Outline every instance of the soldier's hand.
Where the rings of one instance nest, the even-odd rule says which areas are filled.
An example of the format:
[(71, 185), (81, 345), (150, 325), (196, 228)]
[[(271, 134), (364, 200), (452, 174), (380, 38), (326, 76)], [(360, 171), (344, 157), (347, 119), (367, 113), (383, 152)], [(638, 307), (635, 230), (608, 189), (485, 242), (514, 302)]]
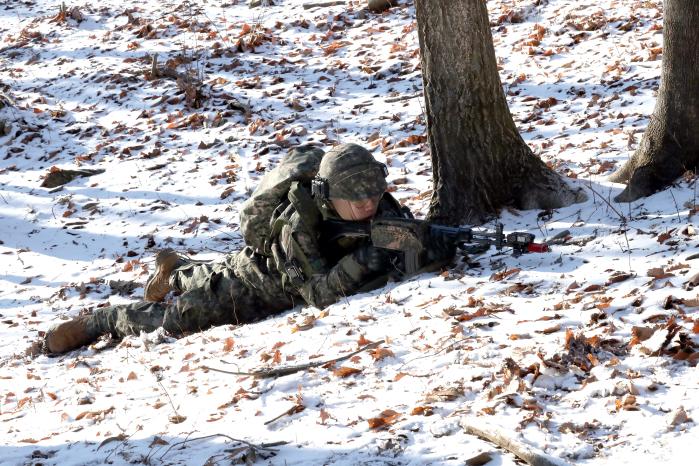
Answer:
[(354, 258), (358, 263), (373, 272), (385, 271), (388, 267), (389, 259), (388, 255), (384, 251), (369, 244), (361, 247), (354, 251)]
[(456, 243), (450, 240), (443, 235), (437, 233), (430, 236), (430, 242), (427, 248), (427, 254), (429, 262), (442, 262), (450, 260), (456, 253)]

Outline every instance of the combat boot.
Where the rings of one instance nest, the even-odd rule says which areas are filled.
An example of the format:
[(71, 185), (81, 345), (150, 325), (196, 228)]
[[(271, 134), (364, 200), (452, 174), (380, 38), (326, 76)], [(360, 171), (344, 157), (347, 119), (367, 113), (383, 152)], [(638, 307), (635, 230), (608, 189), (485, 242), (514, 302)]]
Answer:
[(165, 249), (158, 252), (155, 260), (156, 268), (154, 274), (150, 277), (145, 286), (144, 293), (144, 300), (148, 302), (161, 302), (172, 289), (169, 282), (172, 272), (185, 261), (172, 249)]
[(100, 335), (100, 333), (91, 322), (91, 316), (80, 316), (55, 326), (48, 331), (45, 338), (46, 348), (50, 353), (64, 353), (88, 344), (98, 339)]

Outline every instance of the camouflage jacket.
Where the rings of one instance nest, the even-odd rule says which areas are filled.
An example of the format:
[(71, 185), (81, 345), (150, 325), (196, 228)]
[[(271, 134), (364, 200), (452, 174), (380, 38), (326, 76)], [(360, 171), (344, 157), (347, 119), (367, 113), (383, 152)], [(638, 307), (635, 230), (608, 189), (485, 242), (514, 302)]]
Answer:
[[(277, 210), (272, 221), (272, 256), (265, 256), (247, 247), (238, 254), (235, 263), (235, 273), (244, 283), (269, 301), (281, 298), (284, 293), (288, 298), (300, 297), (308, 304), (321, 308), (334, 303), (343, 297), (384, 286), (388, 278), (388, 271), (381, 273), (372, 272), (355, 260), (353, 252), (368, 240), (351, 238), (343, 238), (330, 241), (323, 237), (323, 217), (311, 195), (309, 188), (294, 182), (285, 202)], [(390, 194), (385, 193), (379, 205), (376, 217), (396, 217), (404, 215), (399, 204)]]

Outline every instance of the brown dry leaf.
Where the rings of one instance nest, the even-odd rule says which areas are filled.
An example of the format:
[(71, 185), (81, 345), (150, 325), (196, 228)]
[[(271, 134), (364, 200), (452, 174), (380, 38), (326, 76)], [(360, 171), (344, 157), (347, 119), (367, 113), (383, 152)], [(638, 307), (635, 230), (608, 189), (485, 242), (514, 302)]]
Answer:
[(138, 378), (134, 371), (132, 371), (128, 374), (127, 379), (128, 380), (136, 380)]
[(433, 414), (433, 408), (430, 406), (417, 406), (411, 411), (411, 415), (415, 415), (430, 416)]
[(177, 414), (173, 414), (168, 417), (169, 421), (174, 424), (178, 424), (183, 422), (187, 419), (186, 416), (179, 415)]
[(670, 272), (683, 269), (687, 269), (691, 267), (687, 264), (683, 263), (678, 263), (673, 265), (672, 265), (667, 268), (667, 272)]
[(373, 341), (366, 339), (366, 338), (362, 333), (359, 338), (357, 342), (357, 343), (360, 347), (373, 343)]
[(655, 329), (650, 327), (643, 327), (635, 326), (631, 328), (631, 341), (629, 342), (629, 346), (633, 346), (639, 344), (640, 342), (648, 340), (655, 333)]
[(513, 276), (519, 273), (522, 270), (519, 268), (512, 268), (514, 269), (509, 269), (499, 272), (493, 274), (490, 278), (491, 281), (501, 281), (505, 279)]
[(320, 423), (321, 425), (325, 425), (326, 421), (332, 417), (323, 407), (322, 409), (321, 407), (319, 416), (320, 418)]
[(401, 414), (391, 409), (387, 409), (380, 413), (379, 417), (371, 418), (367, 421), (371, 429), (378, 429), (387, 427), (396, 422), (401, 415)]
[(233, 348), (234, 344), (234, 340), (232, 337), (228, 337), (224, 340), (224, 344), (223, 351), (226, 352), (230, 352)]
[(630, 394), (621, 399), (617, 399), (615, 402), (617, 412), (621, 410), (632, 411), (638, 411), (639, 409), (636, 403), (637, 403), (636, 397)]
[(683, 406), (679, 406), (675, 411), (670, 414), (669, 423), (672, 426), (676, 426), (683, 423), (691, 421), (685, 410)]
[(603, 289), (603, 286), (598, 284), (592, 284), (582, 290), (585, 292), (595, 292), (599, 291)]
[(695, 297), (697, 298), (686, 298), (680, 299), (680, 303), (686, 306), (691, 307), (699, 307), (699, 297)]
[(371, 320), (375, 320), (377, 319), (372, 316), (367, 315), (363, 314), (361, 314), (357, 316), (356, 319), (362, 322), (366, 322)]
[(659, 235), (657, 239), (658, 243), (662, 244), (666, 241), (671, 238), (672, 234), (675, 230), (676, 229), (673, 229), (668, 232), (663, 233)]
[(395, 354), (390, 350), (386, 348), (376, 348), (370, 353), (372, 357), (373, 357), (375, 361), (379, 361), (387, 357), (395, 357)]
[(305, 316), (303, 321), (299, 324), (295, 325), (292, 329), (292, 333), (295, 333), (299, 331), (305, 331), (310, 329), (314, 327), (316, 319), (316, 317), (312, 315), (307, 315), (309, 316)]
[(493, 458), (492, 454), (488, 452), (483, 452), (471, 458), (470, 458), (465, 461), (466, 466), (483, 466), (489, 463)]
[(573, 290), (580, 288), (580, 284), (577, 283), (577, 281), (575, 281), (569, 285), (566, 290), (567, 293), (572, 291)]
[[(417, 145), (423, 143), (427, 141), (427, 135), (411, 135), (406, 138), (396, 143), (394, 147), (404, 147), (413, 145)], [(394, 180), (394, 184), (397, 184)]]
[(439, 388), (425, 395), (425, 402), (435, 402), (452, 401), (464, 395), (464, 391), (462, 387), (451, 387), (445, 389)]
[(123, 441), (127, 439), (128, 437), (125, 433), (121, 433), (116, 436), (109, 437), (105, 439), (101, 442), (97, 448), (98, 451), (102, 446), (103, 446), (114, 441)]
[(345, 378), (351, 375), (361, 373), (361, 369), (344, 366), (341, 366), (333, 371), (333, 374), (338, 377)]
[(26, 438), (28, 439), (23, 439), (18, 442), (22, 443), (26, 443), (35, 444), (39, 442), (39, 440), (36, 440), (32, 438)]
[(323, 51), (326, 56), (329, 55), (333, 54), (339, 49), (347, 45), (349, 45), (349, 42), (343, 41), (335, 41), (328, 45), (329, 46), (322, 47)]
[(651, 277), (655, 279), (660, 279), (667, 278), (675, 276), (675, 275), (671, 273), (667, 273), (662, 267), (658, 267), (656, 268), (652, 268), (647, 271), (647, 276)]
[(553, 326), (540, 331), (537, 331), (537, 333), (541, 333), (547, 335), (557, 332), (561, 330), (561, 325), (559, 324), (557, 324)]
[(395, 375), (393, 381), (398, 381), (402, 379), (404, 377), (410, 374), (402, 372), (399, 372), (399, 373)]
[(609, 278), (606, 283), (606, 285), (610, 285), (615, 283), (619, 283), (629, 279), (629, 278), (633, 277), (633, 274), (625, 272), (614, 272)]

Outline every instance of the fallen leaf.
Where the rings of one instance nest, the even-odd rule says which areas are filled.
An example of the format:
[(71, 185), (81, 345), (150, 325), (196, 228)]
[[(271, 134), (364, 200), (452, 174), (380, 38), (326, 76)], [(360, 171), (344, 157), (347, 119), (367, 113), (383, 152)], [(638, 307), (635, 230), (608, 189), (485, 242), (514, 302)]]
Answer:
[(660, 279), (672, 277), (675, 275), (671, 273), (667, 273), (662, 267), (657, 267), (659, 268), (652, 268), (647, 271), (647, 276), (651, 277), (655, 279)]
[(401, 415), (395, 411), (388, 409), (380, 413), (379, 417), (372, 418), (368, 419), (368, 424), (371, 429), (377, 429), (384, 428), (396, 422)]
[(514, 269), (509, 269), (499, 272), (493, 274), (490, 278), (491, 281), (501, 281), (505, 279), (513, 276), (519, 273), (522, 270), (519, 268), (512, 268)]
[(417, 406), (411, 411), (411, 415), (415, 415), (430, 416), (433, 414), (433, 408), (430, 406)]
[(490, 462), (493, 458), (492, 454), (488, 452), (484, 452), (466, 460), (465, 462), (466, 466), (481, 466), (485, 465)]
[(325, 426), (325, 422), (332, 417), (323, 407), (322, 409), (321, 407), (319, 416), (321, 421), (320, 423)]
[(106, 439), (101, 442), (97, 448), (97, 451), (103, 446), (114, 441), (123, 441), (127, 439), (128, 437), (126, 434), (122, 433), (115, 436), (106, 438)]
[(338, 377), (344, 378), (361, 372), (361, 370), (359, 369), (345, 366), (341, 366), (333, 371), (333, 374)]
[(226, 352), (230, 352), (233, 348), (234, 344), (234, 340), (232, 337), (228, 337), (224, 340), (224, 344), (223, 351)]

